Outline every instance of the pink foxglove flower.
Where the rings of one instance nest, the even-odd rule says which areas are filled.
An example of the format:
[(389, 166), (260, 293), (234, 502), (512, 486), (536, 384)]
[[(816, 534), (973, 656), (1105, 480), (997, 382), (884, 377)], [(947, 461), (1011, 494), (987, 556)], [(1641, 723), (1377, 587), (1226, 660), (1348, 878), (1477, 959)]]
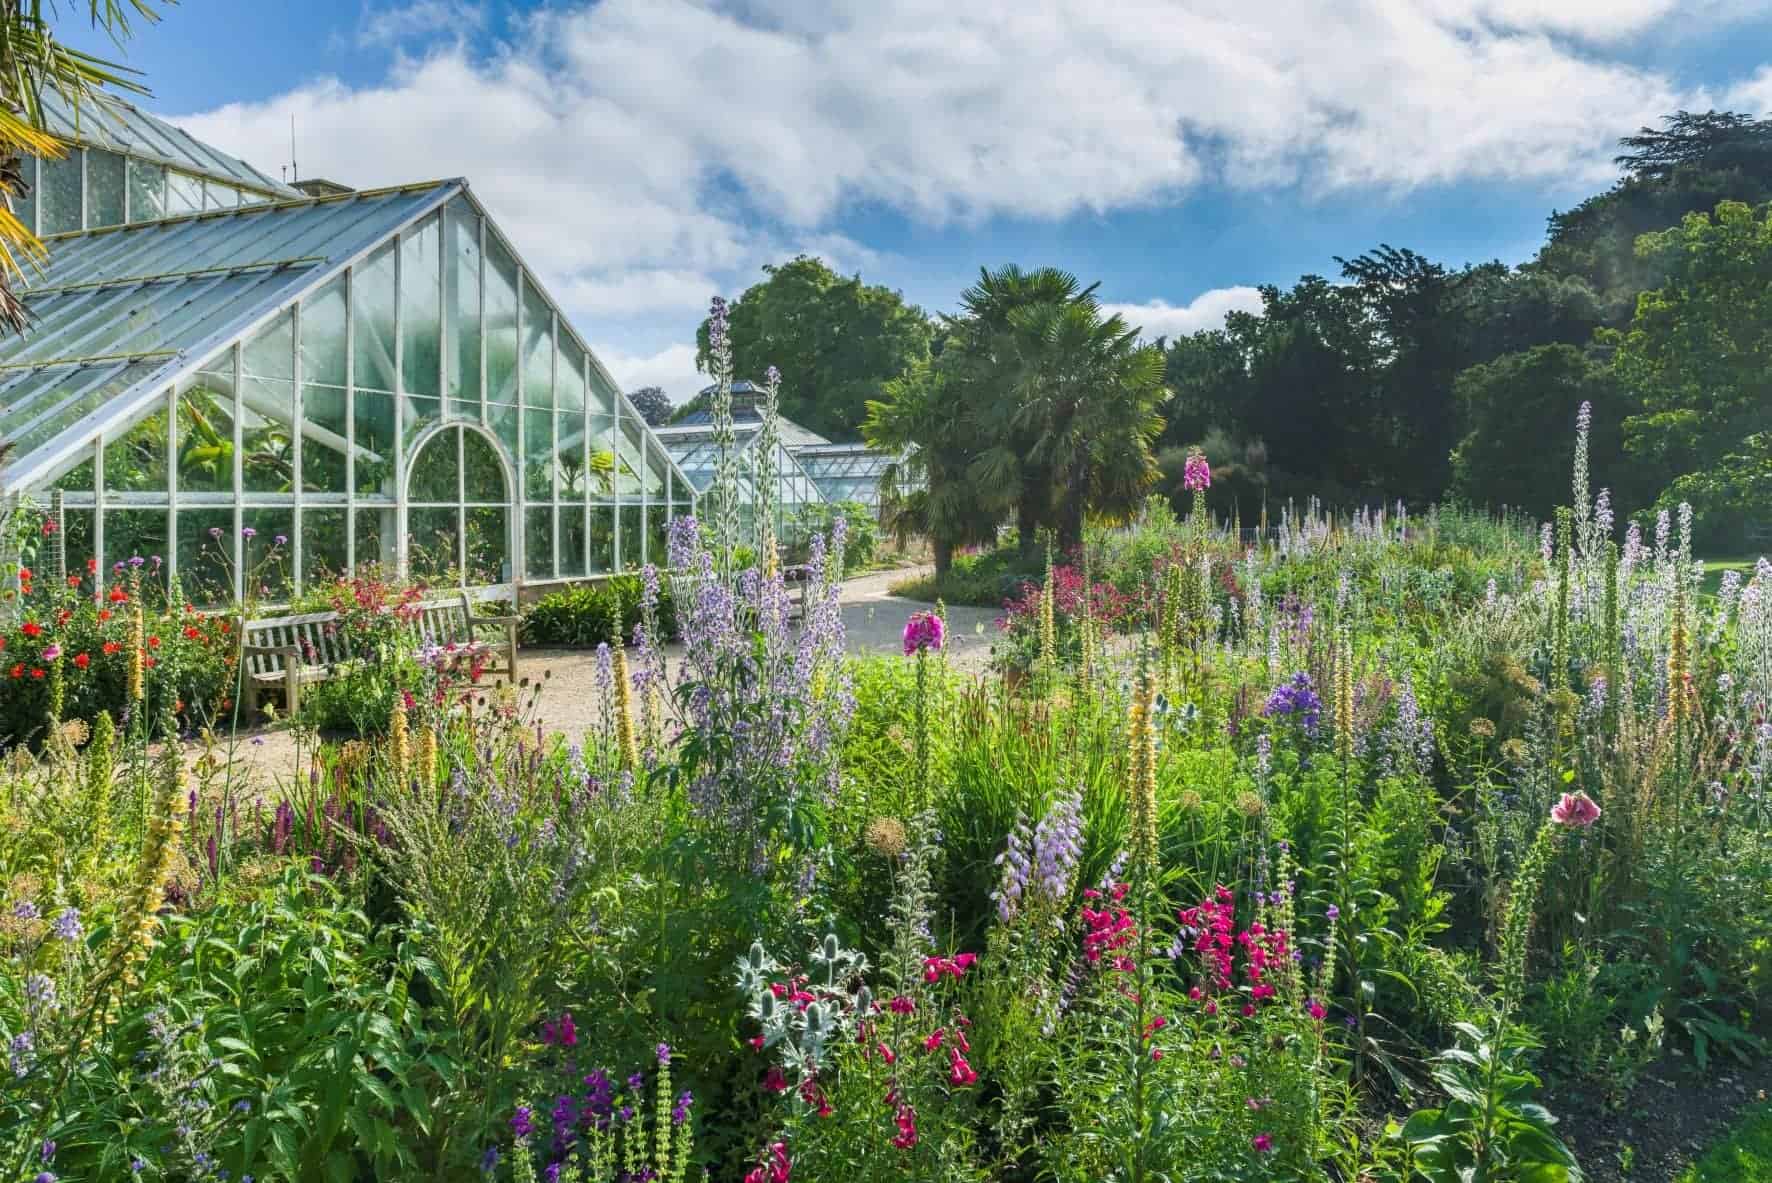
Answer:
[(1557, 824), (1573, 828), (1584, 828), (1593, 824), (1599, 818), (1601, 811), (1597, 804), (1583, 792), (1578, 791), (1571, 794), (1563, 794), (1557, 804), (1551, 809), (1551, 820)]
[(1194, 492), (1204, 491), (1211, 485), (1211, 468), (1203, 453), (1196, 450), (1189, 454), (1185, 463), (1183, 485), (1186, 490)]
[(903, 633), (903, 650), (905, 657), (913, 656), (922, 651), (940, 651), (943, 647), (945, 628), (940, 617), (933, 612), (919, 612), (911, 615), (905, 625)]

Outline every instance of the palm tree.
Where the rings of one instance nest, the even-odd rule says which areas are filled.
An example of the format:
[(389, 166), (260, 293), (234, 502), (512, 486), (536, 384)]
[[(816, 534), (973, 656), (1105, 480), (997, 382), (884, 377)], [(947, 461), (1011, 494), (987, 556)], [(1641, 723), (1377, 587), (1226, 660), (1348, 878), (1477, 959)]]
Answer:
[(869, 400), (862, 434), (872, 448), (904, 457), (889, 467), (882, 481), (884, 524), (903, 543), (914, 534), (930, 539), (938, 579), (946, 575), (957, 547), (991, 541), (1007, 503), (1001, 490), (975, 484), (972, 474), (979, 452), (976, 433), (971, 430), (965, 404), (958, 400), (949, 374), (940, 366), (926, 360), (883, 386), (884, 400)]
[[(14, 286), (26, 278), (25, 265), (36, 266), (44, 256), (44, 245), (13, 211), (16, 202), (26, 198), (25, 161), (28, 156), (61, 157), (69, 145), (47, 131), (40, 99), (45, 89), (53, 89), (75, 111), (109, 87), (145, 94), (145, 87), (127, 76), (133, 71), (61, 43), (49, 25), (61, 14), (58, 0), (0, 0), (0, 198), (0, 322), (21, 334), (28, 324), (28, 313)], [(93, 27), (106, 33), (119, 47), (130, 34), (132, 15), (151, 22), (160, 19), (153, 0), (85, 0)]]
[(1022, 551), (1031, 556), (1039, 527), (1054, 527), (1063, 547), (1080, 543), (1086, 510), (1120, 512), (1130, 508), (1159, 477), (1151, 446), (1163, 423), (1156, 413), (1167, 397), (1161, 349), (1138, 346), (1136, 332), (1117, 316), (1103, 318), (1093, 285), (1084, 288), (1070, 273), (1048, 267), (1026, 272), (1012, 266), (981, 273), (981, 281), (962, 295), (962, 314), (948, 319), (954, 338), (942, 358), (953, 358), (977, 432), (990, 442), (975, 459), (971, 478), (981, 486), (1002, 490), (1013, 501)]

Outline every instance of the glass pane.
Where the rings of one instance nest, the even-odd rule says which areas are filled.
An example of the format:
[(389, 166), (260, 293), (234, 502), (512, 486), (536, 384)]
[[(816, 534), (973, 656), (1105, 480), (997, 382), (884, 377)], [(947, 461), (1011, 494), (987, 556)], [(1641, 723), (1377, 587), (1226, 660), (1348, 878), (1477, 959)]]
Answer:
[(243, 489), (248, 492), (291, 492), (293, 488), (293, 443), (294, 401), (293, 367), (294, 328), (292, 312), (282, 313), (244, 344), (241, 355), (241, 398)]
[(587, 360), (587, 379), (591, 408), (595, 414), (613, 416), (618, 402), (616, 388), (602, 374), (598, 367), (592, 362)]
[(590, 510), (590, 546), (588, 572), (592, 574), (604, 574), (614, 569), (614, 511), (612, 507), (593, 505)]
[(95, 490), (93, 461), (88, 459), (55, 481), (52, 487), (66, 492), (92, 494)]
[(588, 494), (584, 423), (582, 412), (559, 412), (556, 417), (556, 439), (555, 450), (558, 472), (558, 496), (561, 501), (584, 503)]
[(179, 396), (177, 429), (178, 483), (181, 492), (233, 493), (234, 487), (233, 399), (228, 378), (213, 374), (199, 374), (195, 382)]
[(502, 463), (493, 444), (477, 431), (464, 431), (462, 443), (462, 466), (465, 500), (469, 502), (508, 503), (510, 499)]
[(467, 548), (468, 558), (466, 581), (471, 587), (510, 582), (511, 576), (506, 508), (474, 507), (466, 511)]
[(434, 215), (402, 235), (401, 287), (403, 351), (401, 360), (406, 392), (435, 396), (440, 393), (440, 257), (441, 228), (438, 216)]
[(394, 395), (358, 390), (353, 399), (353, 455), (356, 469), (355, 490), (358, 495), (377, 493), (393, 496), (394, 455)]
[(161, 408), (143, 419), (121, 436), (106, 445), (104, 457), (105, 488), (112, 491), (150, 492), (164, 494), (169, 490), (168, 452), (169, 436), (166, 411)]
[(198, 212), (201, 208), (201, 182), (198, 178), (174, 171), (170, 171), (168, 177), (168, 190), (166, 202), (166, 212), (167, 216)]
[(501, 404), (489, 405), (488, 412), (489, 425), (509, 456), (515, 457), (519, 454), (518, 445), (518, 433), (519, 413), (515, 407)]
[(302, 456), (303, 488), (311, 492), (346, 493), (347, 415), (347, 391), (341, 386), (325, 386), (306, 384), (303, 388)]
[(127, 160), (128, 198), (128, 219), (132, 222), (152, 220), (165, 216), (166, 171), (163, 166), (142, 161), (132, 157)]
[(353, 271), (352, 296), (355, 367), (354, 382), (357, 388), (392, 392), (395, 388), (394, 344), (395, 295), (395, 244), (389, 241)]
[(354, 517), (356, 525), (354, 559), (354, 570), (360, 574), (377, 567), (391, 571), (394, 561), (392, 541), (395, 536), (395, 509), (391, 506), (355, 510)]
[(555, 389), (557, 405), (561, 410), (577, 410), (583, 407), (585, 395), (584, 355), (575, 342), (571, 340), (562, 325), (559, 335), (559, 342)]
[(668, 525), (672, 516), (667, 507), (660, 505), (649, 505), (645, 511), (645, 528), (646, 548), (644, 561), (663, 566), (668, 555), (667, 544)]
[(452, 508), (415, 508), (408, 511), (409, 540), (408, 561), (410, 573), (414, 579), (439, 583), (450, 579), (458, 567), (458, 542), (460, 530), (460, 509)]
[(559, 510), (559, 574), (564, 577), (576, 577), (586, 574), (586, 510), (581, 506), (565, 506)]
[(177, 576), (186, 599), (201, 606), (229, 605), (234, 599), (232, 574), (235, 542), (234, 514), (231, 509), (202, 509), (182, 508), (177, 511)]
[[(69, 576), (77, 575), (88, 580), (97, 569), (97, 557), (94, 549), (96, 510), (85, 508), (64, 508), (62, 519), (62, 537), (65, 550), (66, 572)], [(91, 592), (91, 585), (89, 581), (82, 586), (82, 592)]]
[(458, 428), (441, 432), (426, 443), (411, 463), (407, 494), (408, 502), (441, 502), (453, 504), (459, 499), (458, 443), (461, 434)]
[(301, 564), (302, 588), (309, 590), (325, 585), (348, 571), (346, 521), (347, 511), (343, 509), (318, 509), (304, 507), (301, 534), (303, 549)]
[(526, 405), (538, 407), (553, 407), (553, 365), (552, 322), (551, 309), (545, 300), (526, 278), (523, 287), (522, 324), (523, 342), (523, 400)]
[(516, 403), (517, 315), (517, 267), (514, 260), (492, 234), (487, 235), (487, 266), (485, 270), (485, 325), (483, 341), (486, 353), (487, 397), (490, 402)]
[(619, 570), (637, 569), (642, 565), (643, 521), (640, 507), (636, 505), (624, 505), (620, 507)]
[(233, 189), (213, 181), (206, 181), (204, 188), (204, 210), (216, 210), (234, 208), (237, 203)]
[(545, 411), (525, 410), (523, 414), (525, 459), (524, 470), (525, 487), (528, 499), (532, 501), (553, 501), (552, 472), (552, 433), (553, 415)]
[(589, 446), (590, 492), (593, 497), (612, 495), (615, 487), (614, 432), (614, 419), (594, 415), (591, 420)]
[(89, 228), (119, 225), (125, 221), (126, 166), (124, 157), (118, 154), (97, 149), (88, 149), (87, 154), (87, 220)]
[(136, 556), (146, 560), (140, 569), (145, 580), (154, 573), (153, 557), (165, 556), (168, 524), (168, 510), (163, 509), (106, 510), (104, 522), (105, 537), (103, 562), (112, 569), (118, 562), (127, 563)]
[(347, 320), (346, 277), (341, 275), (304, 300), (301, 311), (301, 355), (303, 382), (343, 387), (347, 384), (346, 324)]
[(76, 149), (58, 160), (46, 157), (40, 159), (40, 197), (41, 220), (39, 233), (44, 235), (81, 230), (81, 151)]
[(462, 407), (451, 407), (451, 414), (477, 417), (481, 390), (480, 275), (479, 219), (467, 201), (457, 197), (447, 208), (448, 243), (445, 264), (445, 295), (444, 350), (448, 369), (447, 394), (453, 399), (461, 400)]
[(442, 417), (441, 399), (429, 397), (409, 397), (406, 401), (405, 418), (403, 427), (404, 437), (409, 447), (419, 434), (428, 427), (440, 421)]
[(249, 508), (243, 511), (243, 546), (244, 578), (250, 595), (262, 600), (286, 601), (292, 593), (293, 564), (290, 537), (293, 532), (293, 508)]
[(625, 497), (630, 496), (638, 498), (641, 491), (641, 482), (638, 474), (643, 468), (643, 437), (641, 428), (632, 421), (623, 419), (617, 439), (618, 450), (617, 489)]
[(552, 578), (554, 573), (552, 536), (554, 509), (548, 508), (529, 508), (525, 513), (525, 574), (531, 578)]

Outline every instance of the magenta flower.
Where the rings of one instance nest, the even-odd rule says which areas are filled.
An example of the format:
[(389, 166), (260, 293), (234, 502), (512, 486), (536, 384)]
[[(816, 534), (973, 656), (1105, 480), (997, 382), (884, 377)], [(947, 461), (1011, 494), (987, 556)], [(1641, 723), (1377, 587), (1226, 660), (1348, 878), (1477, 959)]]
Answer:
[(1261, 1133), (1254, 1137), (1251, 1144), (1254, 1150), (1259, 1153), (1269, 1153), (1273, 1148), (1274, 1139), (1270, 1133)]
[(42, 655), (44, 661), (53, 661), (61, 656), (62, 651), (59, 645), (52, 643), (44, 648)]
[(919, 612), (911, 615), (907, 621), (903, 633), (903, 651), (905, 656), (913, 656), (925, 650), (938, 651), (943, 648), (944, 636), (944, 626), (940, 617), (933, 612)]
[(1183, 485), (1186, 490), (1196, 492), (1204, 491), (1211, 485), (1211, 467), (1202, 452), (1195, 450), (1188, 455), (1185, 463)]
[(1551, 809), (1551, 820), (1557, 824), (1572, 828), (1584, 828), (1593, 824), (1599, 818), (1601, 811), (1597, 804), (1583, 792), (1578, 791), (1572, 794), (1563, 794), (1557, 804)]

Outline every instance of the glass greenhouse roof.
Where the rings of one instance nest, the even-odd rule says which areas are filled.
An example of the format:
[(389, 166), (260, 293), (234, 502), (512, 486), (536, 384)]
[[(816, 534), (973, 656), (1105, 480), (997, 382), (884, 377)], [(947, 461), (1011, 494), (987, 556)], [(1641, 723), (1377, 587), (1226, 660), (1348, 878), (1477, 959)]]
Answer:
[[(718, 460), (718, 447), (713, 433), (705, 428), (673, 426), (654, 430), (667, 455), (693, 487), (697, 497), (705, 495), (713, 483)], [(822, 500), (823, 496), (787, 447), (778, 444), (776, 467), (784, 504), (801, 504), (811, 500)], [(740, 423), (734, 426), (734, 450), (741, 474), (741, 493), (747, 492), (757, 462), (754, 454), (762, 436), (760, 425)]]
[(792, 449), (794, 456), (826, 499), (833, 502), (852, 501), (876, 508), (881, 500), (881, 481), (888, 468), (896, 462), (895, 457), (874, 450), (863, 444), (833, 444)]
[(134, 418), (159, 388), (338, 268), (465, 188), (460, 181), (407, 187), (253, 206), (53, 237), (45, 269), (23, 293), (32, 323), (24, 335), (0, 339), (0, 435), (16, 448), (0, 475), (0, 493), (39, 485), (105, 426)]
[(46, 125), (51, 132), (61, 138), (153, 160), (181, 169), (279, 196), (299, 196), (297, 190), (244, 162), (196, 139), (188, 133), (114, 96), (104, 96), (82, 103), (77, 110), (52, 89), (42, 93), (41, 102)]

